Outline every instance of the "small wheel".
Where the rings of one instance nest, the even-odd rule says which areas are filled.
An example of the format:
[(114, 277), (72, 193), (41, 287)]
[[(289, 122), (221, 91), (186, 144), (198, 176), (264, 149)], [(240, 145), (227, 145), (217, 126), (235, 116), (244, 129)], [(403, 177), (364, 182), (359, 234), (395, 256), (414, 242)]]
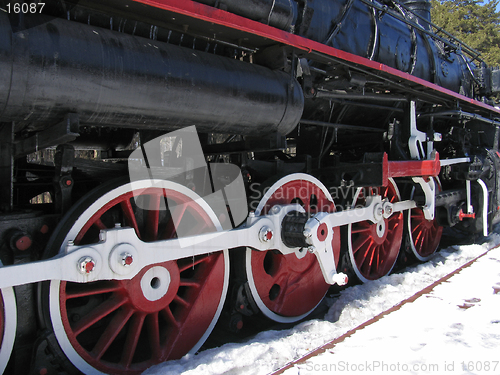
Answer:
[[(14, 344), (16, 332), (17, 320), (17, 313), (16, 302), (13, 288), (4, 288), (0, 290), (0, 373), (4, 372), (10, 358)], [(0, 261), (0, 267), (3, 265)]]
[[(434, 220), (429, 220), (425, 219), (423, 211), (421, 208), (415, 208), (409, 211), (410, 215), (406, 214), (406, 221), (409, 240), (411, 250), (416, 259), (420, 261), (426, 261), (435, 253), (439, 245), (443, 231), (443, 227), (438, 225), (436, 217)], [(441, 186), (439, 180), (435, 178), (436, 185), (438, 190), (441, 191)], [(413, 188), (411, 194), (411, 199), (414, 196), (415, 188)]]
[[(246, 269), (248, 282), (254, 301), (265, 316), (275, 321), (285, 323), (298, 321), (311, 313), (322, 300), (330, 286), (324, 280), (319, 264), (315, 255), (308, 253), (300, 260), (295, 254), (282, 255), (278, 250), (265, 252), (247, 249), (246, 254)], [(335, 212), (335, 206), (330, 194), (321, 182), (312, 176), (305, 174), (292, 174), (281, 179), (272, 185), (260, 202), (255, 212), (257, 216), (266, 214), (273, 205), (299, 203), (306, 211), (312, 214), (319, 212)], [(336, 262), (338, 262), (340, 251), (340, 232), (335, 227), (332, 245)]]
[[(50, 281), (42, 287), (42, 313), (48, 327), (53, 330), (61, 351), (77, 369), (84, 373), (138, 374), (153, 365), (167, 360), (180, 358), (187, 353), (198, 350), (212, 330), (221, 312), (228, 287), (229, 263), (228, 250), (146, 266), (132, 279), (123, 281), (111, 280), (80, 284), (68, 282)], [(56, 252), (63, 251), (64, 245), (71, 239), (76, 244), (88, 244), (98, 242), (99, 230), (114, 227), (115, 223), (134, 228), (138, 237), (146, 242), (177, 237), (175, 229), (179, 223), (192, 228), (191, 235), (220, 230), (220, 223), (207, 203), (189, 189), (176, 183), (163, 181), (161, 187), (152, 187), (150, 181), (102, 186), (84, 198), (70, 211), (57, 229), (47, 248)], [(149, 206), (148, 210), (139, 208), (134, 197), (143, 200), (140, 207)], [(155, 186), (159, 186), (159, 181), (154, 181)], [(164, 203), (168, 199), (168, 209)]]
[[(347, 227), (347, 244), (348, 260), (347, 268), (353, 271), (361, 282), (365, 282), (378, 279), (390, 273), (394, 266), (397, 260), (402, 241), (403, 233), (403, 212), (395, 213), (387, 219), (383, 219), (377, 223), (366, 221), (350, 224)], [(382, 199), (388, 199), (391, 204), (401, 200), (398, 189), (394, 181), (391, 178), (387, 187), (360, 189), (355, 195), (353, 201), (353, 207), (360, 205), (364, 205), (366, 201), (366, 195), (373, 195), (378, 194), (382, 196)]]

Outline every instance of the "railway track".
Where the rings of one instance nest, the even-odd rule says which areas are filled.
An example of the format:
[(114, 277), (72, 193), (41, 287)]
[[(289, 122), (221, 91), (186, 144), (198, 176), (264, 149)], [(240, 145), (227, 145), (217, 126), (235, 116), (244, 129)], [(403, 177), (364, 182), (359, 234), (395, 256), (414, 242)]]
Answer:
[[(379, 280), (346, 288), (339, 295), (325, 299), (329, 311), (323, 316), (300, 323), (292, 328), (273, 329), (259, 333), (243, 342), (234, 342), (174, 361), (154, 367), (144, 373), (148, 375), (173, 374), (195, 374), (201, 371), (208, 374), (232, 373), (237, 374), (267, 374), (297, 373), (298, 368), (305, 368), (307, 362), (324, 353), (329, 351), (347, 338), (423, 296), (427, 295), (439, 285), (445, 283), (456, 274), (470, 266), (500, 245), (500, 228), (497, 227), (492, 235), (484, 239), (481, 245), (454, 246), (441, 250), (428, 263), (412, 266), (400, 273), (396, 273)], [(399, 285), (400, 290), (396, 292), (395, 285)]]
[[(424, 288), (390, 308), (382, 312), (370, 319), (345, 333), (340, 336), (333, 339), (323, 345), (300, 357), (290, 362), (276, 371), (273, 371), (270, 375), (288, 374), (295, 373), (291, 369), (299, 367), (309, 361), (314, 361), (314, 358), (319, 356), (324, 353), (334, 353), (334, 348), (348, 338), (369, 326), (375, 324), (387, 316), (401, 309), (408, 304), (414, 302), (423, 297), (433, 298), (432, 293), (437, 287), (449, 282), (455, 276), (459, 274), (464, 270), (470, 267), (479, 260), (489, 254), (491, 250), (498, 249), (500, 245), (495, 245), (494, 247), (468, 261), (453, 271), (440, 278), (428, 286)], [(463, 304), (456, 306), (462, 309), (467, 309), (474, 306), (474, 304), (481, 301), (479, 298), (470, 298), (464, 300)], [(493, 293), (498, 293), (495, 287)]]

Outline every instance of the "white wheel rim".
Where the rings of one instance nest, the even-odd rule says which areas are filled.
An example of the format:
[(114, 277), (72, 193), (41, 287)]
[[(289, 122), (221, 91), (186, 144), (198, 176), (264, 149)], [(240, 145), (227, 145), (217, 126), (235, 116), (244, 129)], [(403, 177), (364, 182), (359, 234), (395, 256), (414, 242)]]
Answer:
[[(4, 314), (4, 330), (0, 350), (0, 373), (3, 373), (7, 365), (11, 355), (14, 344), (17, 324), (17, 305), (13, 288), (10, 287), (1, 289), (1, 297), (3, 298)], [(3, 265), (0, 261), (0, 267)]]

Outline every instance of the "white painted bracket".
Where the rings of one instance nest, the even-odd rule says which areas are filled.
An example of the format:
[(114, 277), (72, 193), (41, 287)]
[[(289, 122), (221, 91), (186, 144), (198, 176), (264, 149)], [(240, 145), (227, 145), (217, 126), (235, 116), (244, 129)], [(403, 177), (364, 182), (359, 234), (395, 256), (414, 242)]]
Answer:
[(425, 153), (423, 147), (423, 143), (427, 141), (427, 137), (426, 133), (422, 132), (417, 129), (416, 112), (416, 105), (415, 101), (410, 101), (410, 135), (408, 143), (410, 152), (410, 155), (412, 159), (420, 160), (425, 157)]
[(433, 220), (435, 212), (435, 200), (436, 186), (435, 182), (433, 178), (428, 179), (428, 181), (421, 177), (413, 177), (412, 180), (420, 185), (425, 195), (425, 203), (422, 209), (426, 220)]
[(480, 179), (477, 180), (477, 181), (481, 187), (482, 191), (483, 205), (482, 210), (483, 232), (483, 236), (488, 236), (488, 219), (487, 217), (489, 208), (488, 201), (488, 189), (485, 183)]
[[(411, 158), (417, 160), (426, 159), (430, 159), (434, 147), (432, 142), (441, 141), (442, 139), (442, 134), (435, 132), (432, 139), (428, 139), (427, 134), (417, 129), (416, 109), (416, 105), (415, 101), (410, 101), (410, 135), (408, 143), (409, 147), (410, 153)], [(427, 152), (424, 151), (424, 141), (427, 145)]]

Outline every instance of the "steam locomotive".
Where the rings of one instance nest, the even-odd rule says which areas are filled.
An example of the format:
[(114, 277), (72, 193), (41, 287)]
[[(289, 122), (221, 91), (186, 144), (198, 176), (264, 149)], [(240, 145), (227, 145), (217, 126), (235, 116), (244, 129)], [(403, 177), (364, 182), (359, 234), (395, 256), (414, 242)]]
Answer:
[(0, 7), (0, 214), (0, 370), (9, 374), (136, 374), (157, 363), (178, 358), (201, 347), (217, 323), (236, 333), (254, 316), (292, 323), (307, 317), (320, 303), (332, 285), (372, 281), (411, 261), (426, 261), (437, 251), (445, 227), (461, 233), (486, 235), (500, 218), (500, 113), (491, 99), (500, 92), (500, 70), (487, 67), (478, 53), (432, 23), (428, 0), (99, 0), (49, 0), (41, 1), (3, 1)]

